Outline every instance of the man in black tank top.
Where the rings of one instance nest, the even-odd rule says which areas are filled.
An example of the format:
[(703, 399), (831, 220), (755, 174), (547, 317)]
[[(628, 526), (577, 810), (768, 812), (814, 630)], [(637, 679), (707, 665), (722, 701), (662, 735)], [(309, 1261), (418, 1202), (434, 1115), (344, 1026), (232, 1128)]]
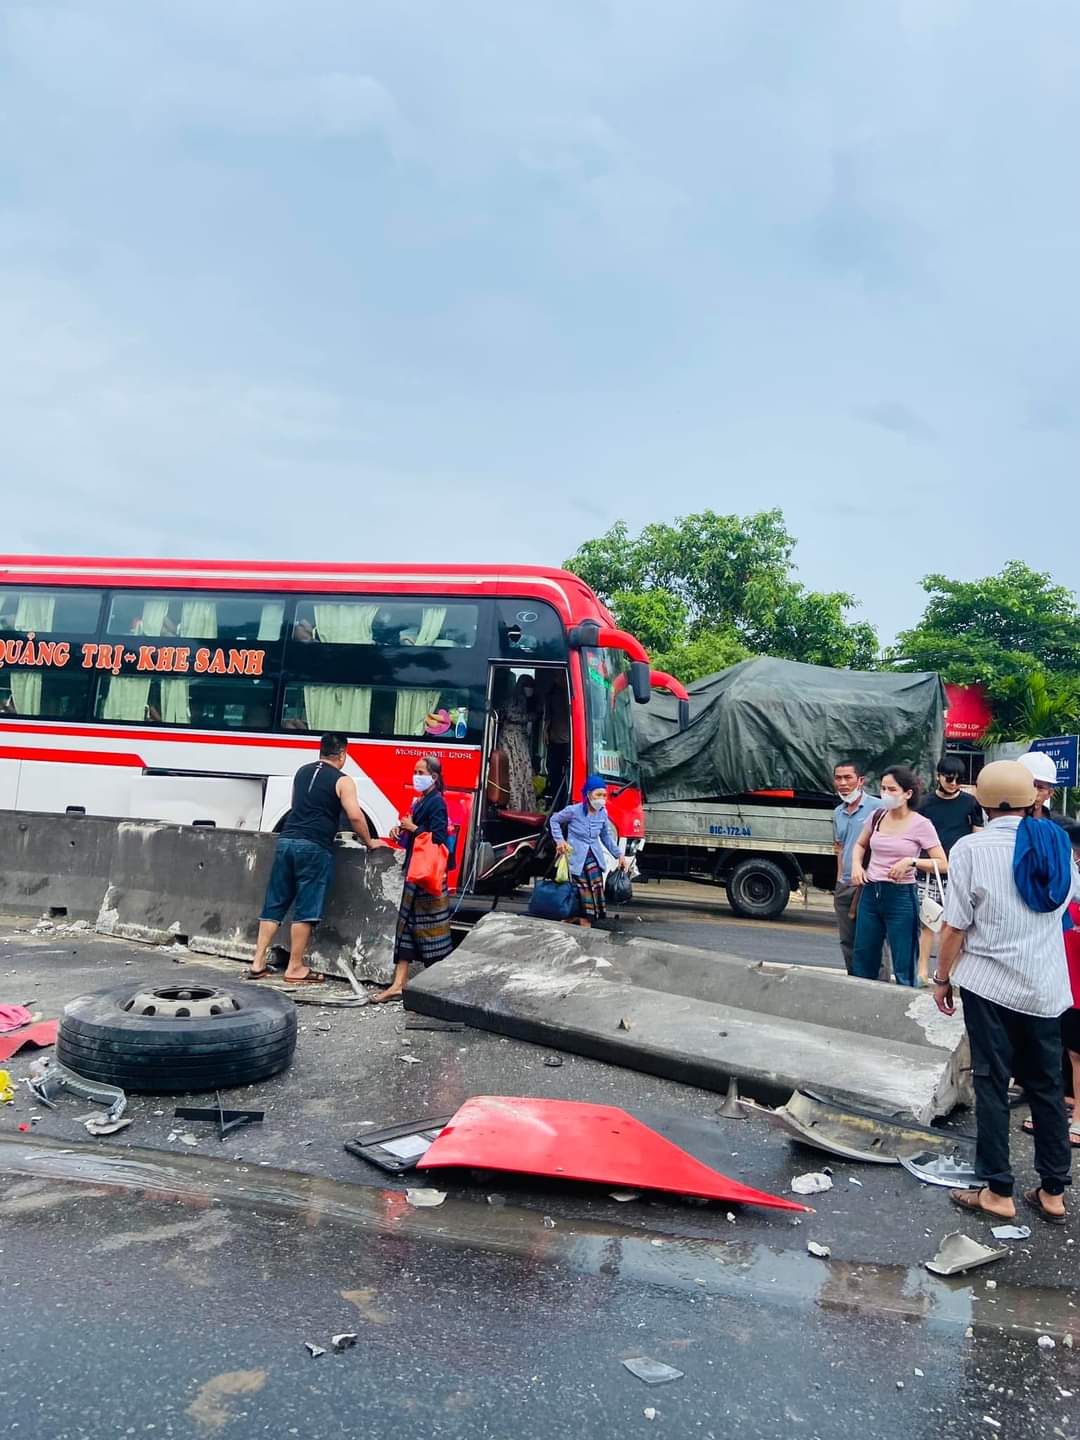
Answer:
[(259, 924), (258, 938), (253, 965), (244, 978), (259, 980), (268, 975), (267, 958), (271, 942), (291, 904), (294, 908), (289, 961), (284, 978), (286, 984), (320, 984), (324, 977), (311, 971), (304, 961), (313, 926), (322, 919), (334, 869), (334, 842), (339, 826), (340, 814), (343, 810), (353, 830), (369, 849), (385, 846), (387, 842), (373, 839), (359, 804), (354, 780), (341, 773), (347, 756), (347, 740), (343, 734), (329, 733), (320, 738), (320, 760), (302, 766), (294, 778), (291, 809), (278, 841)]

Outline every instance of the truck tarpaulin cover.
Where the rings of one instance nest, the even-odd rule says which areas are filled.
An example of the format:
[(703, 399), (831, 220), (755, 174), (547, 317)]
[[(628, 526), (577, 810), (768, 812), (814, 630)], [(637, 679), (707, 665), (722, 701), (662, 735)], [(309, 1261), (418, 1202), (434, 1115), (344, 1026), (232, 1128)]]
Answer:
[(654, 802), (740, 795), (755, 790), (789, 790), (832, 795), (832, 765), (840, 757), (854, 760), (874, 779), (888, 763), (912, 764), (925, 779), (931, 777), (943, 750), (945, 691), (937, 673), (879, 673), (839, 670), (776, 659), (751, 659), (689, 685), (691, 724), (680, 734), (676, 700), (655, 692), (648, 707), (634, 707), (646, 799)]

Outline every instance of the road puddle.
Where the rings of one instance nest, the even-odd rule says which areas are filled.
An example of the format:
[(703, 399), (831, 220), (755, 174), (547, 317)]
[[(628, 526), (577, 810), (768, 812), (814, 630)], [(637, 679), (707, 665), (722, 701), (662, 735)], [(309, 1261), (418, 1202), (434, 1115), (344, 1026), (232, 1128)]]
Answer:
[(416, 1210), (403, 1193), (223, 1159), (6, 1137), (0, 1141), (0, 1174), (78, 1186), (87, 1200), (128, 1190), (202, 1209), (219, 1204), (247, 1210), (288, 1214), (310, 1229), (333, 1223), (441, 1245), (485, 1250), (593, 1275), (681, 1291), (690, 1296), (764, 1301), (786, 1308), (862, 1314), (904, 1321), (949, 1333), (967, 1330), (1080, 1337), (1080, 1298), (1076, 1291), (998, 1282), (985, 1269), (944, 1281), (917, 1267), (864, 1264), (816, 1258), (805, 1251), (731, 1239), (685, 1239), (612, 1222), (552, 1219), (535, 1209), (508, 1204), (488, 1205), (482, 1189), (469, 1196), (450, 1196), (439, 1209)]

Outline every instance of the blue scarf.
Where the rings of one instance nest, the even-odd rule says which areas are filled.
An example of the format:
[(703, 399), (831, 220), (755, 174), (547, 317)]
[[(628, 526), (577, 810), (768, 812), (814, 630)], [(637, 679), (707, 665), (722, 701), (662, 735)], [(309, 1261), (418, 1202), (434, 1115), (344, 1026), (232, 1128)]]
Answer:
[(1025, 904), (1033, 911), (1047, 913), (1058, 909), (1068, 903), (1072, 890), (1072, 851), (1068, 837), (1057, 824), (1025, 817), (1018, 828), (1013, 860), (1014, 880)]

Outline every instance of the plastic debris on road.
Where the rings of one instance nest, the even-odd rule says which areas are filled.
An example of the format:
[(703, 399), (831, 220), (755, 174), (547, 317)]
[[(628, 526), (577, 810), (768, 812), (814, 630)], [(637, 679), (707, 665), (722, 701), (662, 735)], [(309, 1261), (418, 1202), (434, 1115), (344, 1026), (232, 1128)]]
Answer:
[(654, 1421), (658, 1413), (655, 1407), (644, 1407), (643, 1414), (646, 1419), (650, 1421)]
[(623, 1360), (622, 1364), (627, 1370), (645, 1383), (650, 1385), (663, 1384), (683, 1378), (685, 1373), (662, 1362), (643, 1356)]
[(400, 1061), (407, 1064), (413, 1065), (422, 1063), (418, 1057), (410, 1054), (401, 1054), (396, 1057)]
[(807, 1242), (807, 1250), (809, 1254), (818, 1258), (827, 1259), (831, 1257), (831, 1248), (814, 1241)]
[(326, 1351), (325, 1347), (320, 1346), (311, 1342), (305, 1342), (305, 1348), (313, 1359), (325, 1355)]
[(801, 1195), (812, 1195), (824, 1193), (833, 1188), (833, 1181), (830, 1176), (822, 1172), (808, 1172), (794, 1178), (791, 1183), (790, 1188), (792, 1192)]
[(635, 1190), (614, 1190), (609, 1193), (611, 1198), (621, 1203), (626, 1203), (640, 1198), (640, 1192)]
[(15, 1092), (9, 1072), (0, 1069), (0, 1103), (13, 1103), (15, 1096)]
[(409, 1204), (417, 1208), (432, 1208), (442, 1205), (446, 1198), (446, 1193), (436, 1189), (420, 1187), (420, 1188), (406, 1188), (406, 1197)]
[(982, 1245), (960, 1232), (952, 1232), (944, 1238), (938, 1251), (933, 1258), (925, 1262), (925, 1268), (935, 1274), (949, 1276), (990, 1263), (1006, 1256), (1009, 1252), (1007, 1248), (993, 1249)]
[(110, 1120), (107, 1115), (94, 1114), (86, 1118), (83, 1123), (87, 1133), (93, 1136), (106, 1136), (114, 1134), (131, 1125), (133, 1121), (131, 1117)]
[(358, 1337), (358, 1332), (343, 1332), (331, 1337), (331, 1344), (334, 1350), (339, 1353), (356, 1345)]
[(1007, 1224), (992, 1227), (991, 1233), (996, 1240), (1024, 1240), (1029, 1239), (1032, 1233), (1030, 1227)]
[(963, 1155), (943, 1155), (928, 1152), (914, 1157), (900, 1157), (901, 1166), (923, 1183), (945, 1188), (974, 1189), (979, 1188), (979, 1181), (974, 1168), (974, 1162)]

